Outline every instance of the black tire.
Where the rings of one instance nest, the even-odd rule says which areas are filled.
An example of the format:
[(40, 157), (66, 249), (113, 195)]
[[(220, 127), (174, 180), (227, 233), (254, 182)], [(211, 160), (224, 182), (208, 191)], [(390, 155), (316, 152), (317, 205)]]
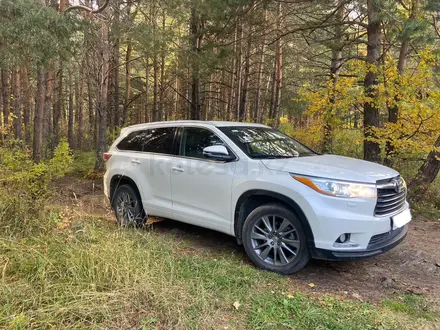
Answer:
[[(307, 264), (310, 259), (310, 254), (307, 239), (300, 220), (292, 211), (280, 204), (274, 203), (270, 203), (256, 208), (251, 212), (245, 221), (243, 229), (243, 244), (246, 252), (249, 257), (259, 268), (275, 272), (281, 274), (291, 274), (299, 271)], [(272, 223), (275, 223), (275, 230), (270, 231), (267, 227), (274, 227)], [(269, 226), (266, 225), (269, 219)]]
[(146, 217), (145, 213), (143, 209), (141, 198), (137, 192), (130, 184), (125, 184), (118, 187), (114, 194), (112, 202), (112, 207), (115, 213), (116, 218), (119, 224), (124, 227), (128, 227), (132, 226), (136, 227), (140, 227), (144, 225), (146, 221)]

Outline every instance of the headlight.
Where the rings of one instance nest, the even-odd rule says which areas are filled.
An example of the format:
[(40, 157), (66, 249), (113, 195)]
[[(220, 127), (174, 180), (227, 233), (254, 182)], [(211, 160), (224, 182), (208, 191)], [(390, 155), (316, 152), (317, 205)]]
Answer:
[(354, 183), (334, 180), (330, 179), (300, 176), (293, 174), (292, 173), (292, 177), (298, 181), (308, 186), (318, 192), (326, 195), (338, 197), (353, 198), (377, 198), (377, 189), (374, 184), (370, 184)]

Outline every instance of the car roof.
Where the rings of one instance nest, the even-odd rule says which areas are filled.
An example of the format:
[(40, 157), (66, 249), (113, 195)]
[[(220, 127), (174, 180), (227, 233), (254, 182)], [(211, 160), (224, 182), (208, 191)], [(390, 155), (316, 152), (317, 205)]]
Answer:
[(195, 125), (198, 126), (206, 126), (225, 127), (232, 126), (239, 127), (237, 126), (256, 127), (269, 127), (263, 124), (255, 123), (238, 122), (224, 121), (211, 121), (189, 120), (179, 120), (177, 121), (166, 121), (146, 123), (139, 124), (126, 127), (122, 129), (121, 133), (125, 131), (130, 131), (139, 129), (148, 128), (158, 127), (179, 126)]

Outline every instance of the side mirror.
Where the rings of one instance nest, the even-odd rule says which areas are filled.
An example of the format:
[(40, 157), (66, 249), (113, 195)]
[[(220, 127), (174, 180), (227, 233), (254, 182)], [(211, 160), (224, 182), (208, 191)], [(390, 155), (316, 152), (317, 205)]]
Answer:
[(203, 151), (203, 155), (207, 158), (215, 160), (224, 161), (230, 161), (235, 159), (235, 156), (229, 154), (229, 153), (226, 147), (221, 145), (212, 145), (214, 146), (209, 146), (204, 148)]

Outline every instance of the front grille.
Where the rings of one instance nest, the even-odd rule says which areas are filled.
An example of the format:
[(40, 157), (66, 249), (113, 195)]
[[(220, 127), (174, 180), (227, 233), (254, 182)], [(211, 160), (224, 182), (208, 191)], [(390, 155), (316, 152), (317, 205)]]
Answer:
[(378, 216), (385, 216), (393, 214), (403, 209), (405, 205), (407, 191), (403, 181), (400, 177), (397, 177), (392, 179), (383, 181), (378, 181), (377, 184), (377, 202), (374, 215)]

